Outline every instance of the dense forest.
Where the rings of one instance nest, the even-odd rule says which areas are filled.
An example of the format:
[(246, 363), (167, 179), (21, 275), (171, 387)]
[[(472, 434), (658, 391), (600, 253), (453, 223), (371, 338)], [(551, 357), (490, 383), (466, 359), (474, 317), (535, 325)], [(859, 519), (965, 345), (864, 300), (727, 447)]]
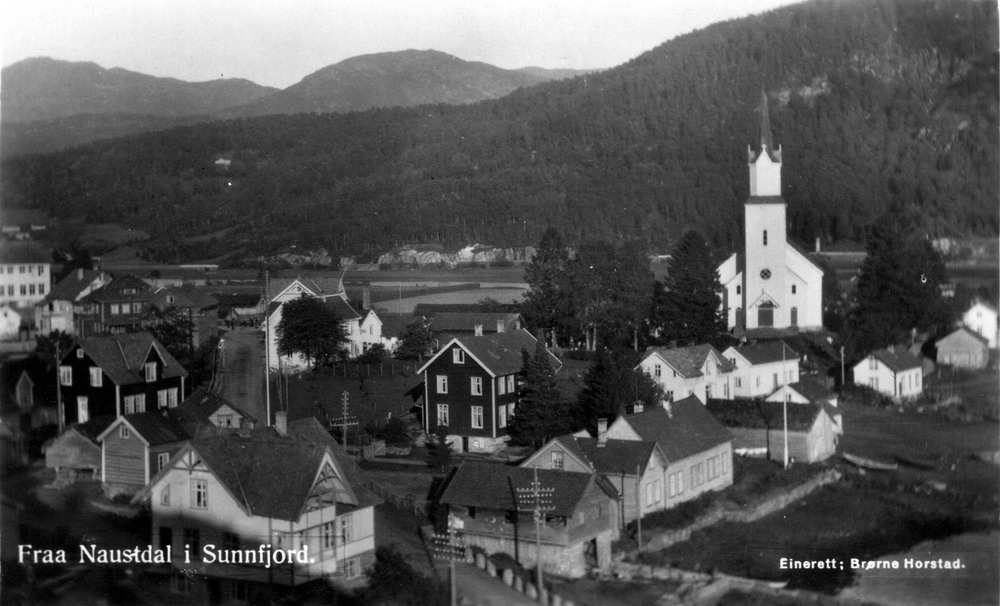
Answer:
[[(101, 142), (58, 153), (7, 160), (2, 167), (2, 206), (43, 208), (57, 218), (118, 223), (154, 234), (145, 245), (149, 257), (166, 261), (269, 254), (292, 245), (369, 258), (397, 244), (430, 242), (453, 248), (475, 241), (507, 246), (534, 244), (548, 225), (557, 227), (570, 243), (593, 239), (637, 238), (654, 251), (668, 250), (689, 228), (702, 232), (715, 250), (733, 250), (741, 240), (742, 204), (747, 195), (746, 149), (754, 141), (761, 87), (768, 95), (775, 141), (783, 146), (783, 190), (789, 206), (789, 235), (802, 241), (864, 239), (867, 226), (889, 208), (912, 208), (932, 235), (998, 234), (998, 86), (997, 15), (995, 2), (880, 0), (819, 0), (717, 25), (679, 37), (615, 69), (520, 90), (502, 99), (458, 107), (445, 105), (339, 114), (272, 116), (222, 121)], [(219, 156), (233, 160), (228, 169), (215, 168)]]

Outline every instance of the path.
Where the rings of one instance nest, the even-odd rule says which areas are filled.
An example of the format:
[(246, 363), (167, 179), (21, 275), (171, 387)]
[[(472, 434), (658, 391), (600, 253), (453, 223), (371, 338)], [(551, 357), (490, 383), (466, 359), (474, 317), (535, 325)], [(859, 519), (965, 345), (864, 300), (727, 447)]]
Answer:
[(263, 332), (249, 328), (239, 328), (225, 334), (220, 344), (221, 370), (216, 391), (221, 396), (255, 417), (260, 425), (266, 424), (267, 411), (264, 396), (264, 357)]

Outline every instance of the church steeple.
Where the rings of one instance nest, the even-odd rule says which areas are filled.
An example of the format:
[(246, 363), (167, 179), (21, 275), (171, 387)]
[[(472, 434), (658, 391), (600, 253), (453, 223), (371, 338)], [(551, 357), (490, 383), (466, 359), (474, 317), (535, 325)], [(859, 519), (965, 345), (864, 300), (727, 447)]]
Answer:
[(781, 148), (773, 145), (773, 138), (768, 109), (768, 101), (766, 93), (762, 86), (760, 104), (758, 108), (759, 120), (757, 129), (756, 148), (751, 147), (748, 151), (748, 160), (750, 176), (750, 197), (772, 197), (781, 195), (780, 179), (781, 167)]

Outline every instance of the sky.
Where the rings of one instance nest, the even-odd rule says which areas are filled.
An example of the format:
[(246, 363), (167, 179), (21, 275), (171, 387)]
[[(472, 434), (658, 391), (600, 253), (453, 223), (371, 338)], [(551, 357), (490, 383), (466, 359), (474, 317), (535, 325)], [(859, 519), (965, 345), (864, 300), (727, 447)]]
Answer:
[(0, 1), (0, 62), (4, 67), (30, 57), (44, 56), (69, 61), (92, 61), (106, 68), (118, 67), (155, 76), (201, 81), (223, 78), (246, 78), (259, 84), (283, 88), (324, 67), (357, 55), (413, 49), (441, 51), (469, 61), (480, 61), (508, 69), (532, 66), (551, 68), (598, 69), (617, 66), (674, 37), (715, 23), (791, 4), (791, 0), (33, 0)]

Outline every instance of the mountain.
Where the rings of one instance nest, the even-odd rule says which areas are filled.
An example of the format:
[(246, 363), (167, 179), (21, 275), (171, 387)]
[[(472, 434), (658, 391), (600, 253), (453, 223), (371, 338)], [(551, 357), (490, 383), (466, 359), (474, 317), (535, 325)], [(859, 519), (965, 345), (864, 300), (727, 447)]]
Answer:
[(563, 76), (501, 69), (481, 62), (471, 62), (434, 50), (407, 50), (357, 56), (326, 67), (307, 76), (298, 83), (271, 96), (230, 111), (227, 115), (250, 116), (274, 114), (341, 112), (357, 111), (381, 107), (405, 107), (441, 103), (459, 105), (503, 97), (518, 88), (531, 86)]
[(552, 69), (533, 66), (518, 68), (517, 71), (548, 80), (557, 80), (577, 77), (597, 72), (602, 70), (596, 69), (589, 69), (585, 70), (577, 69)]
[[(907, 207), (918, 211), (926, 234), (937, 236), (994, 235), (1000, 232), (998, 114), (997, 3), (960, 0), (817, 0), (719, 24), (676, 38), (614, 69), (519, 89), (499, 99), (461, 106), (439, 105), (346, 113), (279, 115), (232, 119), (99, 142), (54, 154), (5, 160), (0, 171), (0, 207), (37, 207), (60, 219), (119, 224), (155, 235), (142, 245), (148, 258), (167, 260), (229, 257), (230, 261), (283, 251), (288, 246), (372, 259), (392, 246), (426, 242), (456, 250), (473, 241), (500, 246), (534, 245), (547, 225), (558, 227), (572, 245), (588, 239), (641, 239), (651, 251), (668, 251), (686, 230), (699, 229), (717, 252), (736, 250), (742, 238), (742, 207), (748, 193), (746, 150), (754, 140), (762, 87), (768, 97), (775, 141), (783, 148), (783, 185), (791, 237), (803, 242), (865, 239), (867, 229), (878, 215)], [(227, 169), (213, 164), (220, 156), (232, 160)]]
[(208, 115), (236, 105), (241, 105), (274, 93), (277, 89), (261, 86), (244, 79), (223, 79), (194, 83), (168, 78), (155, 77), (118, 68), (106, 69), (92, 62), (72, 62), (43, 58), (30, 58), (6, 67), (0, 73), (0, 116), (4, 124), (56, 119), (82, 114), (179, 116)]

